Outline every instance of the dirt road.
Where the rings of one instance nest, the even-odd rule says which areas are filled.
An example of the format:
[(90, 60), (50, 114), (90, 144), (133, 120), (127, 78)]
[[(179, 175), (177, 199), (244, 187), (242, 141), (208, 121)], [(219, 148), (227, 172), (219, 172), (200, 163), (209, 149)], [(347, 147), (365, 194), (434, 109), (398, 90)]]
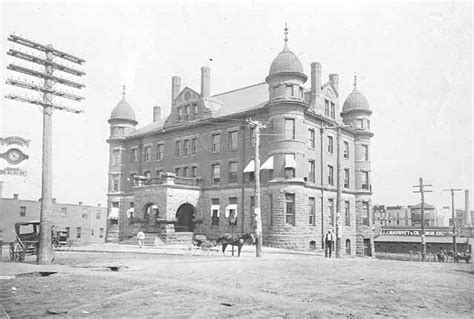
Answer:
[[(56, 264), (64, 265), (55, 274), (44, 276), (22, 275), (16, 279), (0, 279), (0, 303), (9, 317), (68, 316), (116, 317), (172, 317), (176, 318), (199, 317), (371, 317), (383, 316), (434, 317), (469, 317), (473, 312), (473, 295), (472, 288), (474, 269), (473, 265), (390, 261), (360, 258), (330, 259), (308, 255), (284, 254), (267, 254), (261, 260), (249, 255), (238, 258), (218, 256), (179, 256), (127, 253), (60, 252), (57, 256)], [(119, 271), (110, 271), (111, 266), (117, 267)]]

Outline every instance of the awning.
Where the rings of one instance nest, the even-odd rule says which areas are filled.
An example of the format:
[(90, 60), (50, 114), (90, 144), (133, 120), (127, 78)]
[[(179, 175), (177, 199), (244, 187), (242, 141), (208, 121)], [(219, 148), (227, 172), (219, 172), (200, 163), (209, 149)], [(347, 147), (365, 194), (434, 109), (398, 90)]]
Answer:
[(292, 168), (296, 169), (296, 165), (295, 156), (294, 154), (285, 154), (285, 168)]
[(228, 218), (230, 214), (230, 211), (233, 210), (234, 210), (235, 214), (236, 217), (238, 213), (237, 210), (237, 206), (238, 208), (237, 204), (230, 204), (226, 206), (225, 217)]
[(261, 165), (260, 170), (264, 170), (269, 169), (267, 170), (272, 170), (274, 169), (273, 162), (273, 156), (271, 156)]
[(217, 217), (221, 216), (220, 215), (220, 205), (211, 205), (211, 218), (213, 214), (213, 211), (217, 210)]
[(108, 217), (108, 219), (117, 220), (118, 220), (119, 214), (119, 208), (117, 207), (112, 207), (111, 212)]
[(251, 160), (244, 169), (243, 171), (244, 173), (255, 172), (255, 161), (253, 160)]

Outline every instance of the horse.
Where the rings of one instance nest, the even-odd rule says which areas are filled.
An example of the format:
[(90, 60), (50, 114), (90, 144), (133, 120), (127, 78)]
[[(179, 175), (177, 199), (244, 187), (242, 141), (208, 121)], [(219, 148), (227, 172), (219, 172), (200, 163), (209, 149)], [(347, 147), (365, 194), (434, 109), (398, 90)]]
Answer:
[(251, 233), (244, 233), (239, 237), (235, 234), (233, 235), (229, 234), (225, 234), (221, 236), (216, 240), (217, 244), (222, 244), (222, 251), (225, 256), (225, 252), (227, 245), (236, 246), (238, 247), (238, 257), (240, 257), (241, 249), (244, 244), (248, 242), (252, 243), (253, 245), (255, 242), (255, 236)]

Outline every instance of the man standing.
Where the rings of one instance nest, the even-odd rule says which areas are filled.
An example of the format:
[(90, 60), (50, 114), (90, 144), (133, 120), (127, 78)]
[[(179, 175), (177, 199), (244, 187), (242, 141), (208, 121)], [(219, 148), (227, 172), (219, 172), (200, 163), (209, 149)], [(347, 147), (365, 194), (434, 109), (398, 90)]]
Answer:
[(326, 257), (331, 258), (333, 246), (333, 235), (331, 231), (328, 231), (325, 237), (325, 255)]
[(144, 247), (145, 235), (143, 232), (143, 231), (140, 230), (137, 234), (138, 244), (139, 248), (143, 248)]

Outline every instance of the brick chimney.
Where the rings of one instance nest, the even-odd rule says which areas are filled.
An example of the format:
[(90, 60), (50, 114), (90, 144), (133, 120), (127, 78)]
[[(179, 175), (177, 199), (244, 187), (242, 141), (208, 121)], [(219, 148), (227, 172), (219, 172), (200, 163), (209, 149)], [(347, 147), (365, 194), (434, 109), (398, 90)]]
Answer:
[(159, 106), (154, 106), (153, 109), (153, 122), (155, 122), (161, 119), (161, 107)]
[(172, 79), (172, 99), (171, 104), (172, 106), (176, 97), (177, 97), (181, 90), (181, 78), (178, 76), (173, 76)]
[(317, 101), (318, 97), (321, 93), (321, 64), (318, 62), (315, 62), (311, 63), (311, 93), (310, 97), (311, 97), (310, 103), (311, 109), (313, 109), (317, 108)]
[(208, 67), (201, 67), (201, 96), (204, 98), (209, 98), (210, 96), (210, 68)]

